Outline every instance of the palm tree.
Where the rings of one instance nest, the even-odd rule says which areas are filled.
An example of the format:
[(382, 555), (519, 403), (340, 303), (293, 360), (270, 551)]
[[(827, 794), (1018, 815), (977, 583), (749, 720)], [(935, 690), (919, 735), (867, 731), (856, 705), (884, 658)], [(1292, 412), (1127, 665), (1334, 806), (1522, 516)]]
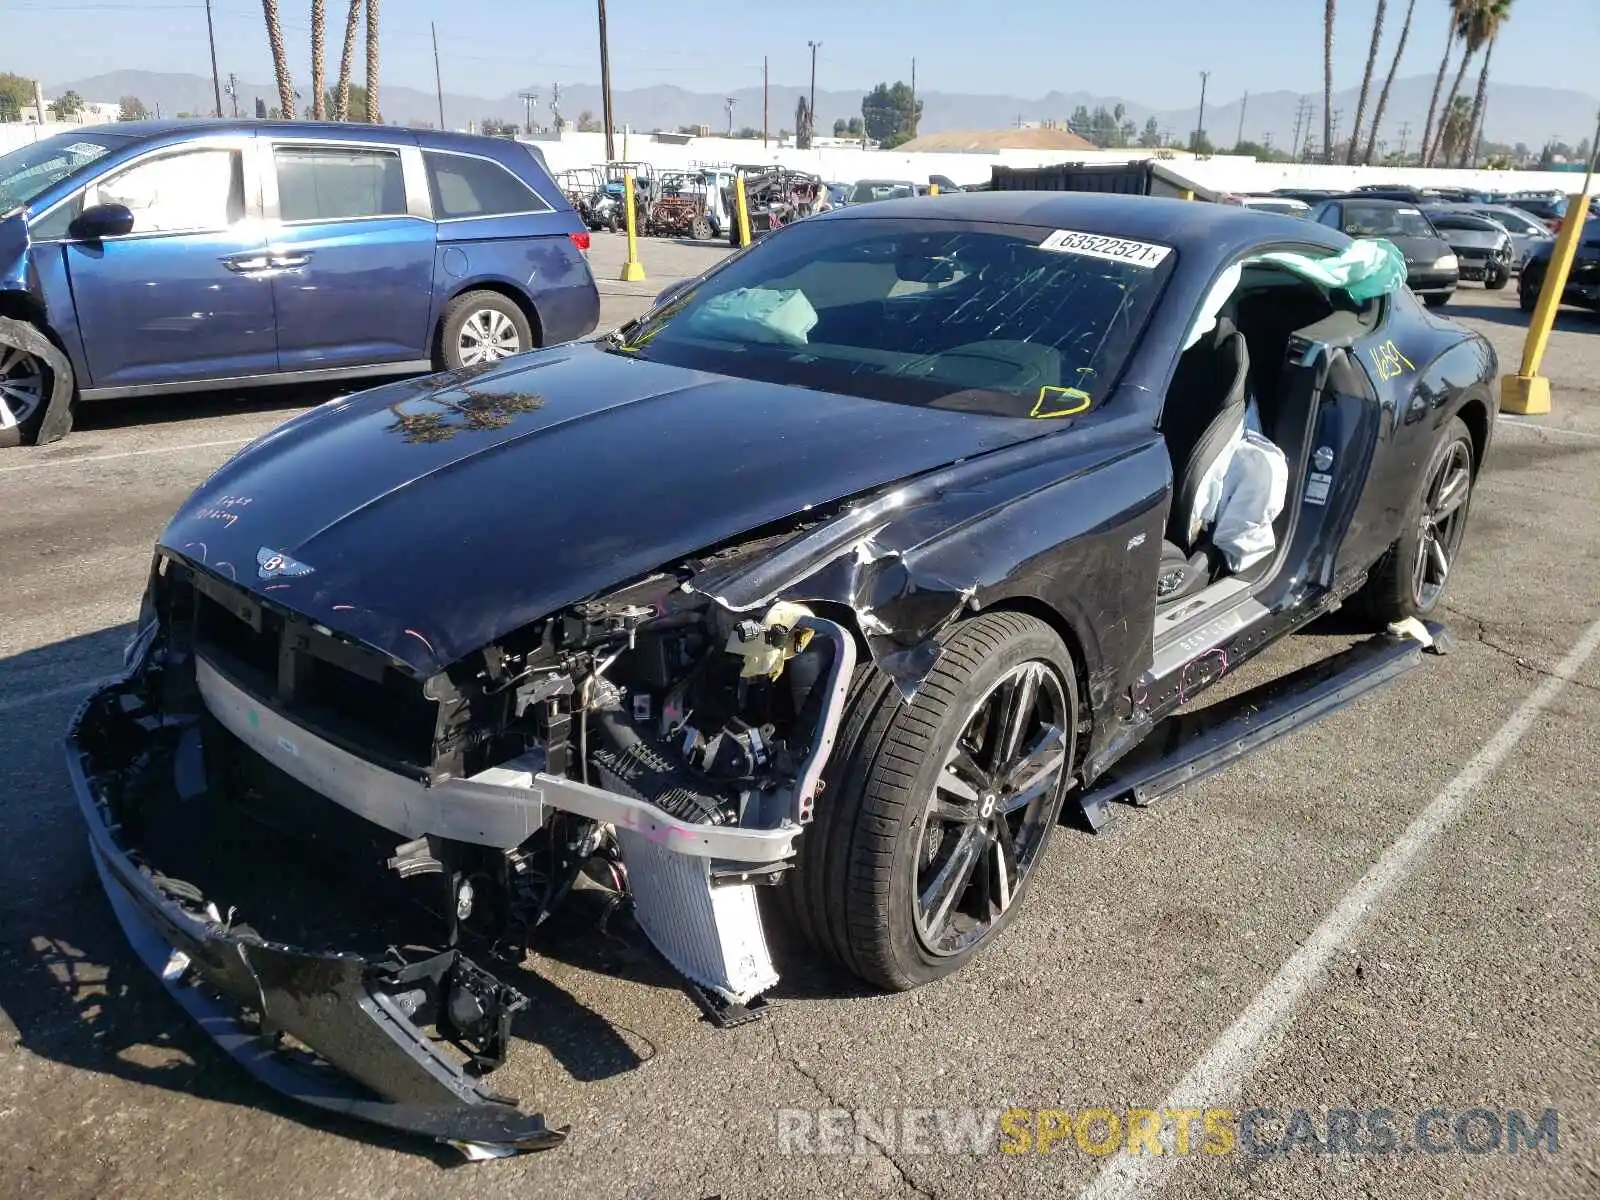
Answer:
[(1482, 12), (1487, 38), (1466, 140), (1460, 151), (1458, 166), (1466, 167), (1481, 134), (1481, 123), (1484, 113), (1491, 58), (1502, 26), (1509, 20), (1511, 0), (1487, 0)]
[(282, 29), (277, 0), (262, 0), (264, 15), (280, 98), (280, 111), (286, 118), (292, 118), (295, 112), (294, 93), (285, 50)]
[(379, 0), (367, 0), (366, 27), (366, 85), (368, 108), (369, 123), (382, 124), (379, 91)]
[[(1498, 7), (1499, 0), (1457, 0), (1456, 34), (1464, 43), (1463, 55), (1448, 95), (1444, 111), (1454, 115), (1455, 103), (1471, 59), (1486, 45), (1488, 38), (1487, 31), (1490, 11)], [(1441, 158), (1444, 129), (1441, 124), (1439, 137), (1430, 149), (1425, 165), (1430, 167)], [(1444, 153), (1443, 162), (1448, 162), (1452, 154)]]
[(359, 28), (362, 0), (350, 0), (337, 89), (334, 119), (342, 122), (350, 120), (350, 88), (356, 40)]
[(319, 120), (326, 118), (324, 70), (324, 51), (326, 0), (311, 0), (311, 78), (313, 94), (313, 118)]
[(1426, 165), (1427, 157), (1433, 134), (1435, 118), (1441, 89), (1458, 33), (1458, 19), (1461, 9), (1471, 0), (1447, 0), (1449, 5), (1447, 43), (1440, 63), (1431, 97), (1421, 143), (1419, 147), (1419, 165)]
[(1416, 0), (1409, 0), (1408, 6), (1399, 41), (1387, 75), (1378, 97), (1363, 158), (1363, 163), (1370, 164), (1375, 152), (1377, 137), (1387, 106), (1391, 89), (1408, 41)]
[(1336, 9), (1336, 0), (1325, 0), (1324, 75), (1324, 100), (1323, 113), (1324, 119), (1323, 162), (1332, 162), (1333, 140), (1332, 111), (1332, 68), (1333, 34)]
[(1352, 165), (1356, 163), (1362, 125), (1377, 57), (1380, 46), (1387, 4), (1387, 0), (1378, 0), (1369, 52), (1359, 93), (1356, 111), (1347, 154), (1346, 163)]
[(1470, 118), (1470, 102), (1464, 95), (1453, 98), (1443, 117), (1435, 148), (1436, 153), (1446, 162), (1468, 143), (1468, 125)]

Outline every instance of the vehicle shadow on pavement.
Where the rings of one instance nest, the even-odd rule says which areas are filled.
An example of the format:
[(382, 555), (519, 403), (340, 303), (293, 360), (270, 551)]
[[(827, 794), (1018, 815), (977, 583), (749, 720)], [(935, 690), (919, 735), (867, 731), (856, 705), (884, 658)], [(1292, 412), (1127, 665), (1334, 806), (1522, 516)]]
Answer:
[(314, 406), (338, 397), (393, 381), (394, 377), (377, 377), (369, 379), (347, 379), (335, 383), (289, 384), (243, 389), (220, 389), (212, 391), (135, 398), (79, 405), (75, 410), (74, 427), (81, 431), (157, 425), (208, 418), (277, 412)]
[[(1469, 318), (1505, 326), (1525, 329), (1529, 325), (1531, 315), (1516, 307), (1483, 303), (1470, 303), (1457, 299), (1437, 314), (1451, 318)], [(1554, 330), (1564, 332), (1596, 332), (1597, 325), (1594, 315), (1571, 311), (1562, 311), (1557, 314)]]

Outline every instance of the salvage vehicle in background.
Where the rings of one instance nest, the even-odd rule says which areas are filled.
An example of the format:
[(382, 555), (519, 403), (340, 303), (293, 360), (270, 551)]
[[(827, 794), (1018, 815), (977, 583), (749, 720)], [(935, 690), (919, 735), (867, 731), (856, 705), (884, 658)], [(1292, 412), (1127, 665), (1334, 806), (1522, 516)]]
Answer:
[[(1600, 311), (1600, 218), (1590, 218), (1582, 231), (1560, 303)], [(1523, 267), (1519, 281), (1519, 305), (1524, 312), (1532, 312), (1536, 306), (1545, 281), (1555, 243), (1553, 239), (1547, 244), (1535, 246)]]
[(0, 158), (0, 352), (7, 364), (0, 399), (0, 444), (60, 436), (69, 427), (71, 402), (214, 388), (417, 372), (476, 365), (590, 333), (598, 322), (598, 294), (584, 254), (589, 235), (532, 150), (512, 140), (365, 125), (185, 120), (88, 127), (37, 141)]
[(1510, 234), (1500, 225), (1490, 219), (1449, 207), (1428, 207), (1422, 210), (1432, 226), (1446, 242), (1457, 259), (1460, 280), (1482, 282), (1487, 290), (1502, 290), (1512, 275), (1515, 253)]
[[(952, 974), (997, 942), (1028, 896), (1062, 812), (1099, 829), (1120, 799), (1145, 803), (1419, 664), (1464, 537), (1471, 495), (1491, 439), (1497, 359), (1483, 337), (1422, 312), (1390, 250), (1296, 218), (1139, 196), (982, 192), (853, 206), (788, 225), (680, 287), (612, 335), (360, 393), (298, 415), (235, 455), (188, 499), (159, 538), (124, 677), (94, 693), (73, 719), (67, 758), (101, 880), (130, 941), (173, 996), (261, 1080), (311, 1104), (494, 1155), (553, 1145), (561, 1135), (480, 1080), (506, 1056), (528, 948), (579, 881), (611, 891), (717, 1024), (754, 1019), (777, 978), (757, 894), (767, 888), (813, 950), (881, 989), (906, 990)], [(1214, 704), (1197, 720), (1179, 711), (1269, 645), (1348, 602), (1375, 633), (1345, 653)], [(1363, 253), (1371, 271), (1336, 289), (1318, 281)], [(1077, 898), (1050, 897), (1052, 920), (1076, 920)]]
[(1353, 237), (1381, 237), (1395, 244), (1405, 256), (1409, 287), (1431, 307), (1442, 307), (1448, 303), (1459, 282), (1459, 263), (1449, 245), (1418, 207), (1407, 201), (1368, 197), (1362, 193), (1327, 199), (1312, 211), (1311, 220), (1338, 229)]
[(1487, 205), (1465, 205), (1464, 210), (1487, 218), (1506, 230), (1512, 241), (1513, 253), (1513, 272), (1519, 272), (1535, 248), (1553, 242), (1554, 236), (1545, 224), (1522, 210), (1503, 204)]

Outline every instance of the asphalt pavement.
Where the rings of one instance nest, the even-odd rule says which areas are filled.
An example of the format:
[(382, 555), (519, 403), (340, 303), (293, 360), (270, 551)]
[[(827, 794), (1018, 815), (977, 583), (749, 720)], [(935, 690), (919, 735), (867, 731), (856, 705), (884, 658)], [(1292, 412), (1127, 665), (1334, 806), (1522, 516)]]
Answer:
[[(639, 936), (581, 903), (563, 914), (526, 978), (536, 1006), (517, 1028), (526, 1041), (492, 1083), (573, 1130), (562, 1148), (483, 1165), (277, 1101), (220, 1055), (129, 954), (92, 873), (58, 738), (89, 683), (117, 668), (157, 533), (176, 504), (242, 443), (336, 392), (286, 389), (99, 406), (64, 443), (0, 455), (0, 1094), (0, 1197), (314, 1197), (318, 1200), (489, 1195), (618, 1197), (981, 1196), (1579, 1197), (1600, 1194), (1600, 840), (1600, 654), (1600, 322), (1564, 313), (1547, 361), (1557, 411), (1547, 419), (1501, 420), (1446, 605), (1456, 648), (1359, 703), (1146, 810), (1126, 810), (1098, 837), (1060, 829), (1025, 909), (1003, 942), (959, 976), (904, 996), (875, 995), (804, 959), (778, 930), (781, 1004), (764, 1021), (722, 1032), (708, 1026)], [(597, 234), (592, 256), (609, 325), (638, 314), (662, 285), (711, 264), (723, 247), (641, 241), (645, 284), (616, 283), (624, 238)], [(1190, 1152), (1127, 1157), (1105, 1131), (1133, 1110), (1192, 1107), (1230, 1111), (1231, 1153)], [(1513, 365), (1524, 324), (1513, 296), (1472, 287), (1446, 311), (1485, 332)], [(1346, 645), (1357, 635), (1335, 617), (1241, 671), (1241, 685)], [(1400, 1133), (1391, 1150), (1364, 1136), (1360, 1152), (1325, 1153), (1335, 1110), (1385, 1110)], [(1510, 1153), (1512, 1109), (1555, 1134)], [(963, 1142), (963, 1120), (978, 1122), (978, 1153)], [(996, 1135), (994, 1113), (1017, 1107)]]

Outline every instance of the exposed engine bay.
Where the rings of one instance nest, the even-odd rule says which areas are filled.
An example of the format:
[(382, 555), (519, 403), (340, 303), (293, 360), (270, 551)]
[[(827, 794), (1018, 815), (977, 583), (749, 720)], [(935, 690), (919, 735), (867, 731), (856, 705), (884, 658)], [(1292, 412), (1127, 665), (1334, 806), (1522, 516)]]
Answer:
[[(443, 1138), (481, 1155), (536, 1147), (557, 1135), (475, 1082), (505, 1058), (511, 1018), (527, 1001), (477, 962), (520, 964), (546, 921), (577, 888), (604, 890), (622, 904), (717, 1024), (753, 1019), (777, 976), (764, 938), (754, 890), (783, 876), (819, 791), (857, 656), (849, 631), (800, 605), (778, 602), (756, 619), (731, 613), (666, 573), (560, 612), (421, 681), (384, 657), (165, 550), (158, 555), (126, 681), (94, 696), (79, 716), (72, 745), (92, 808), (91, 833), (117, 914), (171, 959), (159, 969), (169, 985), (224, 993), (245, 1009), (257, 1037), (293, 1040), (382, 1096), (364, 1117)], [(298, 910), (292, 928), (268, 924), (286, 907)], [(389, 1040), (347, 1029), (374, 1021)]]

